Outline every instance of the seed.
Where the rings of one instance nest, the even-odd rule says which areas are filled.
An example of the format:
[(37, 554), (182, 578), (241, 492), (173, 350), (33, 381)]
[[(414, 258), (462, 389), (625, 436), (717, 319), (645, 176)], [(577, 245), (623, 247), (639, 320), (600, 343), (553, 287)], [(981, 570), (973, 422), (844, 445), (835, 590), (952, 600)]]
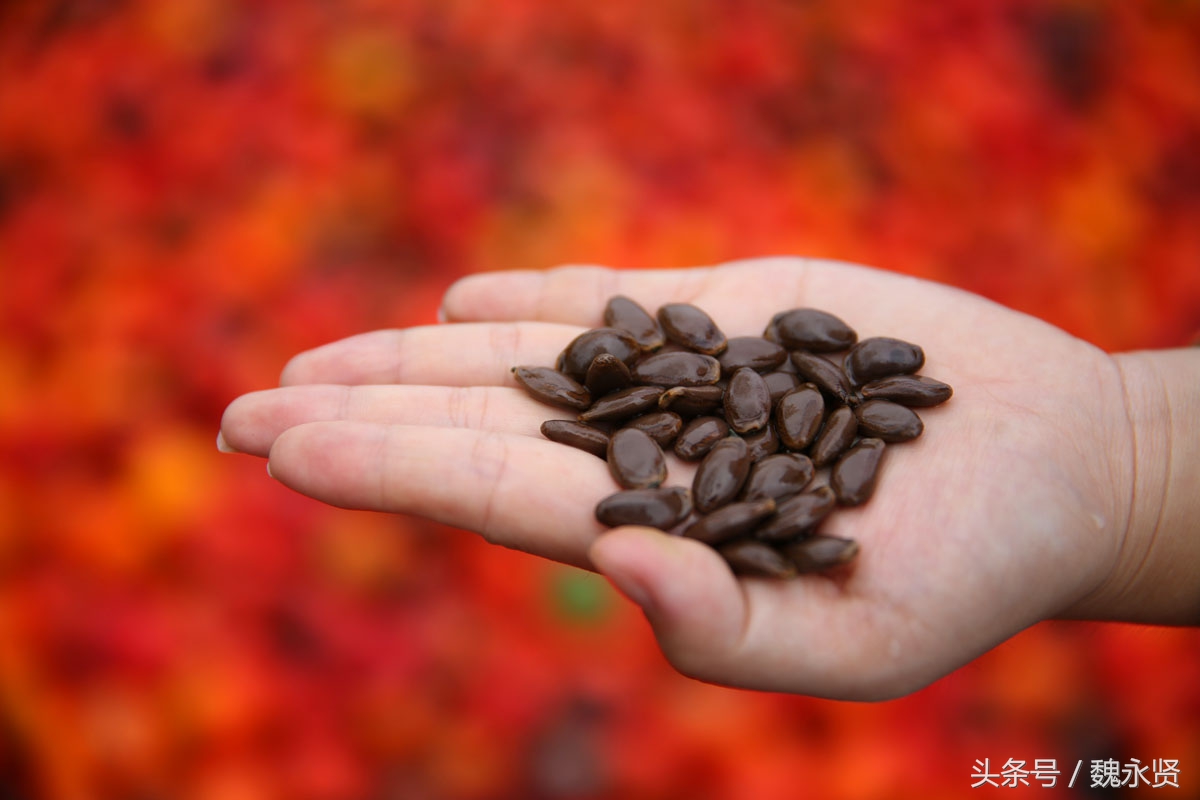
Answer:
[(810, 491), (795, 495), (782, 500), (777, 500), (776, 514), (755, 530), (755, 536), (765, 541), (786, 541), (809, 532), (836, 508), (837, 499), (832, 489), (826, 486), (822, 486)]
[(792, 309), (779, 316), (775, 323), (777, 334), (783, 346), (791, 350), (806, 350), (812, 352), (835, 352), (844, 350), (854, 345), (857, 339), (857, 333), (838, 317), (820, 310), (808, 308)]
[(674, 444), (674, 452), (681, 459), (691, 461), (702, 459), (715, 444), (729, 435), (729, 425), (721, 418), (712, 416), (696, 417), (684, 427), (677, 437)]
[(669, 340), (700, 353), (708, 355), (717, 355), (727, 347), (727, 339), (707, 313), (694, 305), (683, 303), (675, 303), (662, 306), (658, 311), (657, 318)]
[(875, 488), (879, 467), (885, 448), (884, 444), (880, 439), (868, 438), (862, 440), (841, 456), (835, 464), (830, 477), (831, 486), (841, 504), (851, 506), (858, 505), (869, 499)]
[(775, 406), (775, 423), (777, 432), (784, 446), (793, 450), (803, 450), (812, 442), (820, 428), (825, 412), (825, 402), (821, 393), (812, 383), (801, 386), (784, 395)]
[(838, 366), (819, 356), (802, 351), (792, 351), (791, 360), (799, 375), (816, 385), (823, 393), (845, 404), (850, 401), (850, 386), (846, 376)]
[(568, 344), (561, 356), (561, 365), (559, 369), (579, 381), (585, 380), (587, 370), (597, 355), (604, 353), (615, 355), (628, 365), (632, 365), (641, 354), (641, 350), (636, 340), (626, 332), (613, 328), (597, 328), (581, 334)]
[(731, 374), (739, 368), (746, 367), (762, 372), (774, 370), (787, 359), (787, 351), (779, 345), (759, 337), (743, 336), (728, 338), (726, 349), (718, 356), (723, 374)]
[(519, 384), (535, 399), (548, 404), (578, 410), (587, 409), (591, 403), (591, 395), (585, 387), (569, 376), (559, 371), (543, 367), (529, 367), (520, 366), (512, 368), (512, 373)]
[(670, 447), (682, 429), (682, 418), (673, 412), (655, 411), (631, 419), (625, 423), (624, 427), (634, 427), (644, 431), (663, 449)]
[(853, 560), (859, 551), (859, 544), (854, 540), (822, 535), (816, 535), (811, 537), (783, 545), (781, 549), (793, 563), (799, 573), (806, 573), (824, 571), (846, 564)]
[(716, 384), (700, 386), (680, 386), (669, 389), (659, 398), (660, 409), (673, 411), (685, 417), (697, 416), (709, 413), (720, 407), (724, 394), (724, 389)]
[(609, 435), (594, 427), (580, 422), (565, 420), (548, 420), (542, 423), (540, 430), (547, 439), (583, 450), (593, 454), (603, 459), (607, 457), (607, 452), (609, 441)]
[(811, 481), (814, 476), (814, 466), (806, 455), (790, 453), (782, 453), (765, 457), (757, 461), (752, 467), (741, 495), (742, 500), (751, 500), (769, 497), (778, 501), (802, 491)]
[(765, 498), (760, 500), (731, 503), (701, 517), (683, 530), (683, 535), (710, 544), (717, 544), (746, 534), (762, 520), (774, 513), (777, 504), (773, 499)]
[(773, 547), (762, 542), (749, 539), (730, 541), (717, 547), (718, 552), (730, 566), (735, 574), (761, 576), (775, 578), (791, 578), (797, 573), (795, 565)]
[(615, 433), (610, 439), (607, 454), (607, 459), (610, 472), (619, 484), (625, 489), (656, 488), (665, 480), (667, 472), (665, 458), (661, 448), (647, 433), (636, 428), (623, 428)]
[(751, 464), (750, 456), (746, 443), (738, 437), (730, 436), (716, 443), (700, 463), (693, 481), (693, 500), (698, 511), (707, 514), (726, 504), (736, 497), (748, 475)]
[(692, 511), (691, 491), (682, 487), (661, 487), (652, 489), (638, 489), (619, 492), (600, 501), (595, 510), (596, 519), (608, 527), (623, 525), (644, 525), (666, 531), (683, 521)]
[(628, 419), (657, 406), (662, 391), (660, 387), (646, 386), (631, 386), (600, 398), (593, 403), (588, 409), (579, 415), (579, 420), (585, 422), (618, 421)]
[(669, 387), (682, 386), (698, 386), (715, 384), (721, 376), (719, 361), (711, 356), (683, 351), (657, 353), (640, 360), (632, 367), (632, 374), (635, 382)]
[(776, 370), (765, 374), (763, 377), (770, 393), (772, 407), (785, 394), (800, 385), (800, 381), (795, 373)]
[(881, 439), (885, 442), (904, 442), (918, 437), (923, 432), (923, 424), (915, 412), (904, 406), (886, 400), (872, 399), (861, 404), (855, 410), (859, 431), (865, 435)]
[(858, 421), (853, 409), (848, 406), (840, 406), (827, 416), (821, 430), (809, 451), (814, 466), (821, 467), (833, 462), (853, 443), (858, 431)]
[(862, 387), (861, 393), (864, 398), (872, 399), (877, 398), (884, 399), (910, 407), (929, 407), (941, 404), (952, 396), (952, 389), (949, 385), (924, 376), (914, 375), (895, 375), (869, 382)]
[(614, 296), (607, 302), (604, 312), (604, 321), (607, 326), (625, 331), (632, 336), (643, 350), (654, 350), (665, 344), (665, 336), (657, 321), (639, 304), (626, 296)]
[(760, 431), (747, 434), (742, 437), (746, 443), (751, 461), (753, 463), (778, 451), (780, 446), (780, 442), (773, 423), (769, 421)]
[(883, 337), (876, 337), (863, 340), (853, 347), (846, 357), (844, 366), (846, 375), (854, 386), (861, 386), (869, 382), (893, 375), (914, 373), (922, 367), (925, 361), (923, 350), (918, 346), (898, 339)]
[(770, 418), (772, 405), (769, 391), (761, 375), (748, 367), (742, 367), (733, 373), (724, 396), (725, 416), (731, 428), (736, 432), (742, 434), (761, 429)]
[(601, 353), (594, 358), (585, 375), (584, 383), (592, 397), (598, 397), (626, 387), (632, 383), (632, 377), (628, 366), (618, 357), (609, 353)]

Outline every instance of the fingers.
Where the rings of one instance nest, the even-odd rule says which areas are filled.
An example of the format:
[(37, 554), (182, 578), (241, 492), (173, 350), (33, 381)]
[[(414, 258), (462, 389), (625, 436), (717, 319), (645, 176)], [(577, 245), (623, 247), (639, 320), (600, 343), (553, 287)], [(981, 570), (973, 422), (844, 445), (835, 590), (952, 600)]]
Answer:
[(314, 384), (418, 384), (456, 386), (479, 385), (514, 385), (509, 369), (518, 365), (552, 365), (558, 354), (580, 331), (577, 327), (533, 322), (519, 324), (495, 323), (425, 326), (399, 330), (383, 330), (353, 336), (297, 355), (286, 365), (280, 379), (281, 385)]
[[(486, 386), (326, 385), (289, 386), (246, 394), (233, 401), (224, 412), (221, 427), (222, 442), (233, 451), (266, 457), (274, 440), (287, 429), (304, 423), (322, 421), (353, 421), (472, 429), (518, 435), (539, 436), (541, 423), (560, 412), (533, 400), (522, 389)], [(564, 418), (574, 415), (560, 413)]]
[(612, 480), (603, 461), (581, 451), (526, 436), (475, 430), (356, 422), (312, 422), (287, 429), (273, 442), (268, 459), (271, 475), (297, 491), (333, 505), (415, 515), (481, 533), (488, 541), (578, 566), (588, 567), (587, 547), (602, 529), (591, 512), (599, 500), (612, 492)]

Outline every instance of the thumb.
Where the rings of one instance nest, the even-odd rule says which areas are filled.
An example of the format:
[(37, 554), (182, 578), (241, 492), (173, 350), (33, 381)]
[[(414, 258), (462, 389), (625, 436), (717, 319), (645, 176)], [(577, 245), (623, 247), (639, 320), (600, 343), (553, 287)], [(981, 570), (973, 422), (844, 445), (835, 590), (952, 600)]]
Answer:
[(711, 547), (692, 539), (669, 535), (653, 528), (627, 526), (612, 529), (598, 537), (590, 547), (589, 555), (594, 566), (623, 593), (642, 608), (666, 657), (677, 670), (692, 677), (717, 682), (727, 682), (743, 637), (747, 616), (747, 602), (741, 586), (721, 557)]

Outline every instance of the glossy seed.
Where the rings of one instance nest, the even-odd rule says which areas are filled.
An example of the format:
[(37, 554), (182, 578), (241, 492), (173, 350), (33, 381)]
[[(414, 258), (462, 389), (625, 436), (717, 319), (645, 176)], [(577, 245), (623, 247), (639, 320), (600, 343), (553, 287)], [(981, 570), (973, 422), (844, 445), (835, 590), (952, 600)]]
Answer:
[(579, 415), (579, 420), (585, 422), (601, 422), (626, 420), (657, 406), (662, 391), (660, 387), (646, 386), (631, 386), (600, 398), (593, 403), (588, 409)]
[(791, 350), (806, 350), (812, 352), (834, 352), (845, 350), (854, 345), (857, 339), (857, 333), (839, 318), (826, 312), (810, 308), (801, 308), (785, 312), (774, 322), (777, 334), (783, 346)]
[(721, 377), (719, 361), (711, 356), (683, 351), (658, 353), (641, 359), (631, 368), (634, 382), (668, 387), (685, 386), (698, 386), (715, 384)]
[(770, 497), (778, 501), (802, 491), (811, 482), (815, 471), (811, 461), (806, 455), (791, 453), (781, 453), (762, 458), (753, 465), (741, 495), (741, 499), (750, 500)]
[(769, 391), (771, 400), (773, 406), (785, 394), (800, 385), (800, 380), (794, 372), (777, 371), (766, 373), (763, 377)]
[(939, 405), (952, 397), (952, 388), (946, 384), (928, 377), (916, 375), (895, 375), (872, 381), (864, 385), (861, 390), (862, 397), (869, 399), (884, 399), (910, 407), (929, 407)]
[(683, 487), (661, 487), (653, 489), (638, 489), (619, 492), (600, 501), (595, 510), (596, 519), (608, 527), (623, 525), (644, 525), (666, 531), (683, 521), (692, 511), (691, 491)]
[(798, 573), (808, 573), (825, 571), (848, 564), (855, 558), (859, 550), (859, 544), (854, 540), (822, 535), (817, 535), (784, 545), (780, 548), (795, 566)]
[(776, 405), (774, 419), (777, 433), (783, 445), (791, 450), (803, 450), (812, 442), (820, 428), (825, 412), (825, 401), (823, 395), (812, 383), (802, 385), (783, 396)]
[(839, 502), (844, 505), (856, 506), (869, 499), (875, 489), (879, 467), (885, 448), (883, 441), (875, 438), (868, 438), (860, 441), (840, 457), (833, 467), (830, 478), (830, 484)]
[(741, 435), (761, 429), (770, 418), (772, 405), (769, 390), (762, 376), (749, 367), (741, 367), (731, 376), (729, 385), (725, 392), (723, 401), (726, 419), (733, 430)]
[(562, 371), (579, 381), (585, 380), (587, 371), (596, 356), (602, 353), (608, 353), (616, 356), (628, 365), (632, 365), (641, 354), (641, 350), (636, 340), (626, 332), (613, 328), (598, 328), (582, 333), (568, 344), (562, 355)]
[(769, 422), (760, 430), (743, 436), (742, 440), (746, 442), (751, 461), (753, 463), (777, 452), (780, 447), (780, 442), (773, 422)]
[(548, 404), (575, 410), (587, 409), (591, 403), (591, 396), (586, 387), (564, 373), (545, 367), (531, 367), (519, 366), (512, 368), (512, 373), (519, 384), (535, 399)]
[(693, 498), (696, 509), (701, 513), (707, 514), (726, 504), (736, 497), (748, 475), (751, 463), (748, 447), (743, 440), (735, 436), (730, 436), (716, 443), (709, 451), (699, 465), (693, 481)]
[(792, 351), (790, 359), (800, 376), (816, 385), (823, 393), (844, 403), (849, 402), (851, 389), (847, 378), (841, 368), (820, 356), (802, 351)]
[(897, 339), (885, 337), (875, 337), (860, 341), (847, 355), (844, 364), (846, 375), (854, 386), (859, 386), (888, 376), (914, 373), (922, 367), (925, 359), (923, 351), (919, 346)]
[(712, 416), (696, 417), (684, 427), (677, 437), (674, 444), (674, 452), (680, 458), (687, 461), (694, 461), (703, 458), (714, 445), (729, 436), (729, 427), (723, 418)]
[(808, 533), (837, 507), (837, 499), (832, 489), (826, 486), (821, 486), (811, 491), (805, 492), (777, 501), (777, 509), (775, 515), (758, 527), (753, 534), (764, 541), (785, 541)]
[(701, 309), (693, 305), (684, 303), (666, 304), (658, 309), (657, 318), (667, 338), (671, 341), (702, 354), (717, 355), (727, 347), (727, 339), (709, 315)]
[(767, 372), (775, 369), (787, 359), (787, 351), (779, 345), (759, 337), (750, 336), (728, 338), (726, 349), (718, 357), (723, 374), (731, 374), (739, 368), (746, 367), (762, 372)]
[(683, 386), (673, 387), (664, 392), (659, 401), (660, 408), (678, 413), (684, 417), (692, 417), (707, 414), (719, 408), (722, 402), (725, 390), (721, 387), (714, 384), (701, 386)]
[(607, 450), (610, 438), (608, 434), (592, 426), (579, 422), (567, 420), (548, 420), (542, 423), (540, 430), (547, 439), (586, 451), (603, 459), (607, 457)]
[(885, 442), (899, 442), (908, 441), (917, 437), (923, 432), (923, 424), (917, 414), (907, 407), (886, 400), (872, 399), (861, 404), (855, 410), (859, 431), (862, 435), (881, 439)]
[(683, 530), (683, 535), (713, 545), (747, 534), (762, 520), (774, 513), (776, 506), (774, 499), (766, 498), (761, 500), (731, 503), (702, 516)]
[(646, 432), (635, 428), (623, 428), (611, 436), (607, 453), (607, 459), (610, 472), (619, 485), (627, 489), (652, 488), (658, 487), (665, 479), (667, 471), (665, 458), (661, 448)]
[(834, 462), (842, 453), (852, 445), (857, 435), (858, 421), (853, 409), (848, 406), (841, 406), (828, 414), (820, 431), (810, 448), (809, 453), (815, 467), (822, 467)]
[(735, 574), (760, 576), (775, 578), (789, 578), (797, 574), (796, 566), (790, 560), (768, 544), (751, 539), (742, 539), (724, 543), (717, 548), (719, 553), (729, 565)]
[(631, 335), (643, 350), (654, 350), (665, 344), (665, 336), (657, 321), (640, 305), (628, 297), (617, 295), (608, 300), (604, 312), (605, 325), (625, 331)]
[(783, 345), (778, 330), (778, 323), (789, 311), (782, 311), (774, 314), (762, 333), (762, 338), (773, 343)]
[(609, 393), (625, 388), (632, 383), (632, 377), (628, 366), (618, 357), (610, 353), (601, 353), (594, 358), (585, 375), (584, 384), (594, 399)]
[(672, 412), (654, 411), (628, 420), (623, 427), (635, 427), (649, 434), (664, 451), (671, 446), (683, 427), (681, 416)]

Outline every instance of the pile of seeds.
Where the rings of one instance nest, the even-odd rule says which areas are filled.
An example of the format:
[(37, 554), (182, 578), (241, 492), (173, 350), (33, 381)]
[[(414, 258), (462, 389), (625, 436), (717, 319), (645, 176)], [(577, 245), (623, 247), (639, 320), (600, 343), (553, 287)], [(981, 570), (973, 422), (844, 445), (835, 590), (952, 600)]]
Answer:
[[(605, 525), (643, 524), (703, 541), (716, 549), (737, 573), (780, 577), (833, 569), (852, 562), (859, 549), (856, 541), (817, 533), (818, 526), (837, 506), (857, 506), (872, 497), (886, 446), (919, 437), (924, 425), (912, 408), (938, 405), (951, 397), (951, 386), (914, 374), (925, 364), (920, 346), (883, 336), (859, 341), (856, 332), (835, 315), (804, 307), (775, 314), (761, 337), (726, 337), (705, 311), (691, 304), (666, 304), (653, 316), (631, 299), (617, 295), (606, 303), (603, 327), (582, 333), (560, 353), (555, 367), (514, 367), (515, 379), (537, 400), (578, 412), (576, 420), (547, 420), (540, 429), (547, 438), (606, 458), (612, 476), (623, 489), (599, 502), (594, 514)], [(691, 488), (664, 485), (667, 475), (666, 449), (682, 460), (699, 462)]]

